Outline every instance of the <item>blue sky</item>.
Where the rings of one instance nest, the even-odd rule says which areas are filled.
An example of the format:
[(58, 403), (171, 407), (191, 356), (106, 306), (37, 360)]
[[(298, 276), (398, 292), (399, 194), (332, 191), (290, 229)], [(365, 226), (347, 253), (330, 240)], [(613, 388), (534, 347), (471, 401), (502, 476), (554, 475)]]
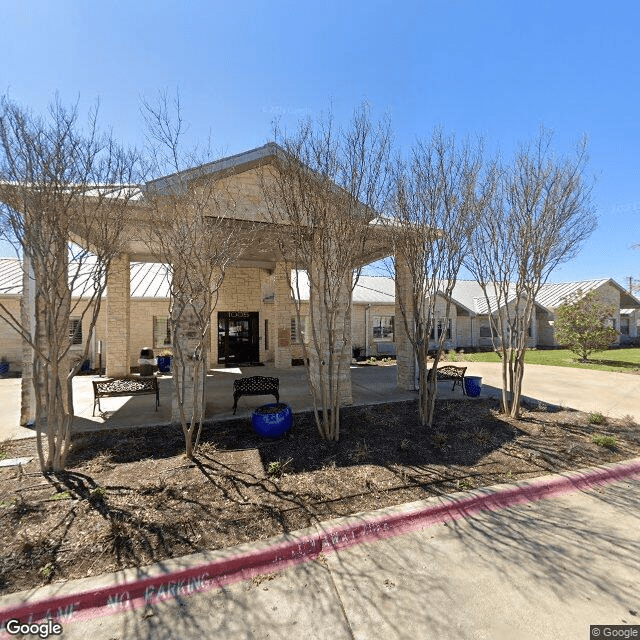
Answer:
[(124, 142), (139, 146), (143, 141), (139, 104), (141, 95), (151, 98), (160, 90), (179, 91), (192, 142), (211, 135), (214, 149), (223, 156), (263, 145), (270, 137), (274, 116), (292, 128), (300, 117), (317, 115), (331, 104), (339, 122), (348, 119), (355, 105), (368, 100), (375, 117), (390, 114), (398, 146), (406, 149), (416, 137), (427, 136), (436, 124), (459, 136), (481, 135), (508, 158), (515, 145), (535, 135), (541, 123), (554, 130), (557, 152), (570, 153), (581, 134), (590, 136), (590, 173), (597, 178), (593, 196), (601, 224), (577, 258), (554, 272), (553, 281), (611, 277), (626, 285), (628, 276), (640, 276), (640, 252), (629, 247), (640, 240), (640, 7), (635, 0), (610, 3), (568, 0), (516, 2), (504, 0), (425, 0), (421, 2), (290, 2), (285, 0), (253, 2), (105, 0), (91, 3), (68, 0), (5, 0), (0, 3), (0, 91), (37, 111), (44, 110), (56, 91), (67, 104), (79, 98), (83, 111), (99, 98), (101, 119)]

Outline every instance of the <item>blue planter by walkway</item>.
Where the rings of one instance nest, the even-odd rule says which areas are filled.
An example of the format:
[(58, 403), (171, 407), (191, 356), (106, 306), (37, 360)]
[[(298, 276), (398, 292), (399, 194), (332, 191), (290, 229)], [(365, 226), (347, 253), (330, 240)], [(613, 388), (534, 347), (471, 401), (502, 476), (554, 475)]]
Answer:
[(6, 361), (0, 361), (0, 375), (7, 375), (9, 371), (10, 365), (10, 363)]
[(472, 397), (479, 397), (481, 393), (482, 387), (482, 377), (478, 376), (464, 376), (465, 391), (467, 396)]
[(163, 373), (167, 373), (170, 372), (171, 364), (171, 356), (157, 356), (157, 362), (158, 370)]
[(293, 426), (293, 419), (291, 407), (284, 403), (271, 403), (259, 407), (252, 412), (252, 425), (255, 432), (259, 435), (265, 437), (279, 437), (288, 431)]

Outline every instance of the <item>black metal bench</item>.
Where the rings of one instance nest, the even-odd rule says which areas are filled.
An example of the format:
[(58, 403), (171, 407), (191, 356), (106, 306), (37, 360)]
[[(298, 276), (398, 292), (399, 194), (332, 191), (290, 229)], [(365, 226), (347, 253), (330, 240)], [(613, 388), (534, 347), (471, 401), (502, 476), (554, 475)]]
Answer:
[(274, 377), (256, 376), (241, 378), (234, 381), (234, 399), (233, 414), (236, 414), (238, 399), (243, 396), (266, 395), (274, 395), (276, 402), (279, 402), (279, 379)]
[(94, 393), (94, 397), (93, 416), (95, 416), (96, 405), (101, 412), (100, 398), (109, 397), (117, 397), (155, 394), (156, 400), (155, 410), (158, 411), (159, 401), (159, 390), (157, 378), (153, 376), (151, 377), (126, 376), (95, 380), (92, 380)]
[[(464, 384), (464, 378), (466, 371), (466, 367), (458, 367), (450, 365), (445, 365), (437, 369), (437, 381), (453, 381), (453, 385), (452, 390), (455, 390), (456, 384), (460, 384), (464, 395), (466, 395)], [(433, 368), (431, 368), (428, 375), (430, 380), (433, 375)]]

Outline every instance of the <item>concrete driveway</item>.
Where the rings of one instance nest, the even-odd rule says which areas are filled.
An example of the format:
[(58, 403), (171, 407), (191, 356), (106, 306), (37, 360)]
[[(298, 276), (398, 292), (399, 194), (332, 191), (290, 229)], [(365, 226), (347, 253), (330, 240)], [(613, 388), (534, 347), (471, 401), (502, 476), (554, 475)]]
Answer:
[[(640, 421), (640, 375), (635, 375), (586, 369), (526, 364), (523, 385), (523, 393), (528, 399), (587, 412), (597, 412), (613, 417), (633, 416), (636, 421)], [(483, 395), (499, 397), (502, 384), (501, 363), (460, 362), (455, 364), (467, 367), (467, 375), (478, 375), (483, 377)]]

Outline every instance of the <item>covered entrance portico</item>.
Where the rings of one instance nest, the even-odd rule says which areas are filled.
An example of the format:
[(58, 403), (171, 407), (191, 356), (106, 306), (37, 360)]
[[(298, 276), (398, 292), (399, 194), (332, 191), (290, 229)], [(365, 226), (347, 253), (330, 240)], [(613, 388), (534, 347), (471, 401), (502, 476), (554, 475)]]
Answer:
[[(212, 308), (207, 310), (211, 317), (212, 333), (207, 355), (208, 364), (227, 366), (250, 363), (265, 363), (279, 370), (288, 369), (292, 366), (292, 318), (295, 314), (287, 274), (290, 267), (286, 257), (280, 254), (273, 227), (268, 221), (261, 186), (265, 168), (272, 162), (277, 149), (274, 144), (266, 146), (200, 167), (193, 176), (199, 180), (210, 176), (220, 187), (221, 203), (214, 214), (228, 225), (246, 229), (252, 238), (228, 264), (225, 276)], [(149, 246), (149, 228), (153, 221), (144, 193), (149, 189), (160, 193), (171, 180), (170, 176), (142, 186), (126, 223), (127, 246), (113, 263), (107, 281), (105, 359), (107, 377), (128, 375), (138, 356), (131, 347), (132, 323), (130, 308), (130, 262), (157, 262), (157, 255)], [(354, 257), (354, 268), (387, 256), (393, 251), (386, 229), (372, 223), (371, 234), (363, 253)], [(398, 387), (406, 389), (410, 377), (402, 373), (406, 363), (412, 363), (412, 357), (402, 357), (407, 345), (403, 342), (398, 349), (399, 362)], [(348, 365), (344, 369), (344, 383), (348, 391), (342, 400), (351, 402), (351, 374)], [(347, 355), (351, 356), (351, 336), (345, 335)], [(345, 308), (351, 295), (350, 287), (344, 287)], [(185, 384), (191, 384), (189, 374), (187, 370), (184, 376)], [(229, 198), (228, 209), (224, 207), (224, 196)], [(81, 235), (77, 234), (75, 241), (83, 243)], [(188, 170), (185, 182), (195, 189), (188, 181)], [(306, 269), (311, 265), (298, 265)]]

